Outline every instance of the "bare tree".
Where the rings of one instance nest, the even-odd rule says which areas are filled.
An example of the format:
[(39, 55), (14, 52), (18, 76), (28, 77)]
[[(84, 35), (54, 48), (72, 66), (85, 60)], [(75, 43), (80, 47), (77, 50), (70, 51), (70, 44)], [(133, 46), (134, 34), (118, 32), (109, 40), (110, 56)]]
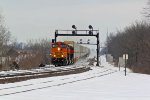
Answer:
[(148, 0), (147, 3), (146, 7), (143, 8), (143, 12), (142, 13), (146, 19), (146, 20), (150, 21), (150, 0)]
[(38, 65), (42, 63), (44, 64), (48, 64), (50, 63), (49, 59), (50, 55), (49, 57), (50, 49), (50, 40), (44, 39), (40, 39), (36, 40), (29, 40), (27, 44), (27, 46), (26, 44), (23, 51), (27, 52), (26, 53), (25, 55), (27, 55), (24, 60), (23, 58), (19, 63), (23, 70), (24, 69), (28, 69), (38, 67)]
[(5, 27), (3, 18), (1, 14), (0, 15), (0, 65), (2, 68), (3, 61), (3, 57), (7, 52), (9, 50), (5, 50), (7, 49), (7, 44), (10, 38), (10, 33), (6, 27)]
[(150, 37), (150, 25), (145, 22), (138, 22), (126, 28), (125, 29), (124, 31), (120, 32), (118, 32), (118, 34), (114, 36), (110, 36), (107, 41), (108, 41), (108, 52), (114, 56), (116, 62), (117, 60), (118, 62), (118, 58), (122, 56), (125, 52), (126, 53), (129, 55), (128, 63), (128, 67), (132, 69), (133, 71), (138, 72), (150, 74), (150, 66), (149, 68), (150, 62)]

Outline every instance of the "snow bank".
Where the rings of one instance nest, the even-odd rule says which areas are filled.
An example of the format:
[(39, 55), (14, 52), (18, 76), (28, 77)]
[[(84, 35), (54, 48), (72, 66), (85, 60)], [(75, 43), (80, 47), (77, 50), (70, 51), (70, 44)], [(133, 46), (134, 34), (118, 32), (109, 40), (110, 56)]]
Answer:
[[(121, 69), (121, 71), (118, 71), (118, 68), (114, 67), (106, 62), (105, 60), (105, 56), (101, 56), (101, 62), (103, 67), (99, 67), (93, 66), (91, 71), (90, 69), (90, 71), (78, 74), (63, 76), (54, 77), (37, 79), (25, 81), (26, 82), (21, 82), (8, 84), (0, 85), (0, 100), (149, 100), (150, 98), (150, 85), (149, 87), (150, 80), (150, 76), (148, 75), (141, 74), (137, 74), (130, 72), (127, 73), (127, 76), (124, 76), (124, 68)], [(8, 94), (9, 95), (2, 95), (4, 94)]]

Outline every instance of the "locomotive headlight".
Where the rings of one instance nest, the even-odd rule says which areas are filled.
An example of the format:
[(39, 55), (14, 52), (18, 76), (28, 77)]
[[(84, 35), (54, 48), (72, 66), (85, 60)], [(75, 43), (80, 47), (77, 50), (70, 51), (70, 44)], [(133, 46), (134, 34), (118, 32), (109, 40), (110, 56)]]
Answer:
[(60, 48), (58, 48), (58, 51), (60, 51)]

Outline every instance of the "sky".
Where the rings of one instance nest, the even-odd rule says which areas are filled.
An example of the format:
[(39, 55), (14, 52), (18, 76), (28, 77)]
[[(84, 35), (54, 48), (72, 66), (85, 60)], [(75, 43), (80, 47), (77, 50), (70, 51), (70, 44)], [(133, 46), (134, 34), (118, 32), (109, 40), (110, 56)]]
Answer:
[[(76, 25), (78, 30), (79, 29), (88, 29), (88, 25), (92, 25), (94, 29), (98, 29), (99, 30), (101, 42), (104, 42), (106, 38), (106, 33), (114, 32), (114, 33), (118, 30), (123, 30), (125, 27), (130, 25), (136, 21), (139, 21), (143, 19), (143, 15), (140, 13), (142, 12), (144, 7), (145, 7), (148, 0), (0, 0), (0, 12), (4, 17), (6, 26), (7, 26), (11, 33), (13, 37), (14, 37), (20, 42), (25, 42), (31, 40), (29, 39), (34, 39), (45, 38), (50, 39), (54, 38), (54, 33), (56, 29), (72, 29), (72, 25)], [(75, 37), (74, 39), (78, 41), (79, 37)], [(93, 40), (90, 40), (95, 42), (96, 38), (91, 38)]]

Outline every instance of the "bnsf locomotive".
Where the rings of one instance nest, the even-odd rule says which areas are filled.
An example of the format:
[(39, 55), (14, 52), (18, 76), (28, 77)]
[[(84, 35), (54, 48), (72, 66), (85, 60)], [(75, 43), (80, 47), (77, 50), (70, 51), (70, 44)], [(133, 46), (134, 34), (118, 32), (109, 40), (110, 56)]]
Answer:
[(58, 42), (52, 43), (51, 54), (51, 63), (56, 66), (65, 65), (63, 66), (75, 63), (79, 58), (86, 56), (89, 54), (89, 49), (86, 47), (79, 45), (72, 41), (66, 41), (64, 42)]

